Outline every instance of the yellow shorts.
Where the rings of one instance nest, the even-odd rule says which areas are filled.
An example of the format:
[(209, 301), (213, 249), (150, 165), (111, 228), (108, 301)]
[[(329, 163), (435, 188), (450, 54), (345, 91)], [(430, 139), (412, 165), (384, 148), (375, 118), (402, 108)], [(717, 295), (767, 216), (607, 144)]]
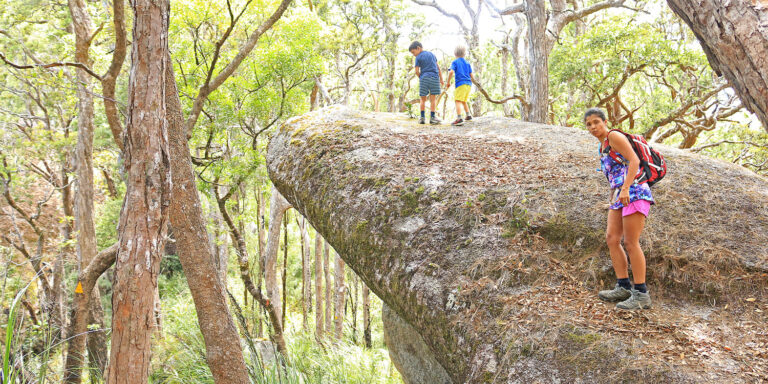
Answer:
[(457, 101), (466, 102), (468, 99), (469, 94), (471, 89), (471, 85), (465, 84), (455, 88), (454, 97), (456, 102)]

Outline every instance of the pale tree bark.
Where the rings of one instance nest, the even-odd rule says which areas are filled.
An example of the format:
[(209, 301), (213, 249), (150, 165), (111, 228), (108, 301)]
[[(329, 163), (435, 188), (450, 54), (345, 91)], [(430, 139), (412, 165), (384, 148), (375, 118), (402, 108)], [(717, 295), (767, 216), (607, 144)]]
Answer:
[(265, 257), (264, 272), (266, 289), (268, 298), (272, 303), (278, 316), (278, 319), (282, 325), (282, 310), (280, 288), (277, 277), (277, 262), (280, 240), (280, 229), (282, 222), (283, 215), (290, 206), (283, 196), (273, 187), (271, 191), (269, 225)]
[(302, 311), (302, 324), (305, 331), (309, 331), (309, 325), (308, 318), (311, 311), (312, 304), (311, 295), (311, 254), (309, 237), (307, 229), (307, 224), (305, 219), (302, 216), (299, 222), (301, 235), (302, 247), (302, 302), (303, 306)]
[(546, 18), (547, 18), (544, 0), (528, 0), (526, 3), (526, 8), (525, 12), (529, 22), (528, 34), (529, 38), (530, 77), (528, 102), (530, 106), (526, 120), (531, 122), (542, 123), (546, 123), (548, 107), (548, 58), (546, 34)]
[(372, 348), (371, 329), (370, 306), (370, 291), (367, 286), (363, 283), (362, 292), (362, 299), (363, 301), (362, 305), (363, 315), (363, 333), (364, 343), (366, 348)]
[[(324, 336), (324, 324), (323, 317), (324, 313), (323, 308), (323, 270), (322, 253), (323, 245), (322, 247), (323, 240), (319, 233), (316, 232), (315, 239), (315, 269), (314, 267), (315, 275), (315, 300), (316, 304), (315, 311), (315, 329), (316, 339), (320, 341)], [(326, 307), (328, 304), (326, 300)]]
[(323, 258), (323, 272), (325, 284), (325, 312), (324, 316), (325, 322), (325, 330), (330, 333), (332, 332), (333, 317), (332, 316), (333, 308), (332, 304), (333, 302), (330, 272), (330, 245), (326, 242), (324, 243)]
[(370, 4), (374, 7), (380, 18), (385, 34), (385, 41), (382, 52), (386, 63), (386, 68), (384, 74), (384, 85), (386, 89), (387, 109), (388, 112), (395, 112), (396, 105), (395, 94), (395, 85), (396, 61), (398, 52), (397, 41), (400, 35), (397, 31), (397, 27), (393, 25), (392, 15), (389, 12), (389, 2), (377, 6), (372, 0)]
[(283, 219), (283, 232), (284, 236), (283, 247), (283, 266), (281, 274), (282, 284), (282, 288), (281, 292), (282, 298), (282, 302), (281, 323), (284, 329), (285, 327), (285, 320), (287, 304), (287, 275), (288, 253), (289, 239), (288, 230), (289, 212), (286, 212)]
[[(78, 268), (81, 272), (94, 258), (98, 252), (92, 214), (94, 206), (93, 169), (94, 106), (91, 76), (83, 68), (77, 68), (78, 121), (77, 142), (75, 149), (75, 161), (77, 181), (74, 197), (74, 217), (77, 245)], [(92, 39), (92, 23), (83, 0), (69, 0), (68, 7), (72, 18), (75, 35), (75, 60), (86, 66), (91, 66), (89, 51)], [(107, 337), (102, 331), (88, 333), (87, 339), (88, 355), (91, 367), (98, 375), (102, 375), (106, 362), (106, 353)], [(99, 329), (103, 329), (104, 314), (101, 305), (101, 298), (99, 290), (96, 286), (91, 296), (89, 323), (98, 325)]]
[(358, 300), (359, 294), (359, 279), (355, 273), (351, 270), (351, 275), (352, 289), (349, 293), (350, 301), (351, 321), (352, 335), (352, 339), (353, 343), (357, 343), (357, 310), (359, 302)]
[(335, 340), (341, 340), (343, 333), (344, 307), (345, 305), (345, 290), (346, 292), (344, 269), (345, 271), (345, 265), (338, 253), (334, 252), (335, 256), (335, 263), (334, 270), (335, 274), (334, 278), (335, 288), (335, 313), (334, 317), (335, 325)]
[(670, 7), (692, 30), (701, 44), (711, 66), (718, 75), (724, 75), (740, 97), (743, 105), (757, 116), (766, 131), (768, 131), (768, 21), (768, 8), (764, 1), (735, 0), (726, 2), (711, 0), (666, 0)]
[(174, 235), (180, 260), (194, 301), (199, 325), (206, 347), (206, 360), (216, 383), (239, 383), (248, 382), (249, 378), (243, 357), (238, 333), (228, 307), (223, 284), (216, 271), (211, 248), (208, 242), (205, 222), (193, 172), (183, 115), (173, 72), (170, 65), (167, 69), (166, 86), (166, 102), (170, 148), (170, 166), (172, 171), (173, 197), (170, 206), (170, 220), (175, 231)]
[(545, 0), (527, 0), (501, 10), (495, 7), (491, 0), (484, 0), (501, 15), (510, 15), (518, 13), (524, 13), (528, 22), (528, 60), (530, 72), (528, 80), (527, 107), (523, 117), (527, 121), (542, 123), (546, 123), (548, 118), (548, 58), (561, 32), (569, 23), (578, 21), (598, 11), (613, 7), (622, 7), (626, 0), (606, 0), (584, 8), (566, 9), (566, 0), (550, 0), (551, 12), (547, 14)]
[(168, 37), (169, 4), (165, 1), (135, 0), (132, 4), (134, 19), (131, 74), (129, 83), (128, 122), (124, 136), (126, 179), (127, 188), (118, 228), (119, 242), (113, 299), (112, 345), (106, 379), (109, 384), (147, 382), (150, 369), (152, 328), (155, 324), (153, 313), (158, 272), (168, 226), (168, 209), (171, 193), (171, 176), (165, 100), (166, 92), (166, 72), (169, 64)]

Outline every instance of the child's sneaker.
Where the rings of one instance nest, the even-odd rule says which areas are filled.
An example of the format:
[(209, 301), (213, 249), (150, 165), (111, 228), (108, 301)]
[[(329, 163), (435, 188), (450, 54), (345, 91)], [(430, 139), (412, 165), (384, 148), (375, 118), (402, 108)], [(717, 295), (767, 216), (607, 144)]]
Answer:
[(425, 124), (425, 117), (423, 116), (421, 116), (419, 120), (419, 124)]
[(458, 118), (453, 122), (450, 124), (454, 126), (459, 126), (463, 125), (463, 120), (461, 118)]
[(647, 292), (645, 293), (632, 289), (631, 292), (631, 296), (627, 299), (617, 304), (616, 307), (620, 309), (630, 310), (643, 309), (649, 309), (651, 306), (651, 301), (650, 296)]
[(599, 298), (605, 301), (612, 302), (618, 302), (623, 301), (631, 297), (632, 293), (627, 289), (622, 287), (618, 284), (611, 290), (601, 290), (598, 294)]
[(437, 118), (434, 116), (433, 115), (430, 119), (429, 123), (432, 125), (436, 125), (441, 123), (441, 121)]
[(465, 121), (470, 121), (472, 120), (472, 116), (471, 115), (467, 115), (465, 119)]

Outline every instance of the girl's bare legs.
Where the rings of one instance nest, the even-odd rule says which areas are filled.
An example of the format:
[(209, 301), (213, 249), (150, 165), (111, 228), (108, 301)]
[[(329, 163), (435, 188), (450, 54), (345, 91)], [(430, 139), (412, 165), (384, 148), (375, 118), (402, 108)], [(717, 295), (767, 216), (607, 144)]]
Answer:
[[(608, 246), (612, 263), (617, 279), (628, 278), (628, 270), (627, 257), (625, 252), (621, 245), (621, 239), (624, 234), (622, 213), (622, 209), (610, 209), (608, 215), (606, 234), (606, 242)], [(644, 261), (643, 263), (643, 277), (644, 275)], [(639, 239), (639, 233), (636, 238)], [(634, 261), (633, 266), (634, 269)]]
[(462, 108), (462, 102), (460, 101), (455, 101), (456, 109), (457, 118), (458, 116), (459, 118), (462, 114), (463, 113)]
[(630, 258), (632, 269), (633, 280), (634, 284), (641, 284), (645, 283), (646, 273), (646, 260), (643, 252), (640, 246), (639, 239), (644, 227), (646, 217), (641, 213), (637, 212), (631, 215), (623, 217), (623, 223), (624, 246)]
[(468, 107), (466, 102), (462, 101), (460, 103), (462, 104), (464, 112), (467, 114), (465, 115), (470, 115)]

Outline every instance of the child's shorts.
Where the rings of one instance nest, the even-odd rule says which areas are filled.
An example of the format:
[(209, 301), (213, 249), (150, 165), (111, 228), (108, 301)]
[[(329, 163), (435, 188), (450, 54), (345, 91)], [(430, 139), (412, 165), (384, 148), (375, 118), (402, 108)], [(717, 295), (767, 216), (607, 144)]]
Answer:
[(441, 93), (440, 88), (440, 80), (436, 77), (430, 76), (420, 77), (419, 97), (423, 97), (429, 95), (438, 95)]
[(454, 94), (455, 101), (467, 102), (468, 98), (471, 88), (470, 84), (466, 84), (456, 87)]
[(649, 201), (640, 199), (630, 203), (628, 206), (622, 207), (622, 217), (628, 216), (638, 212), (642, 213), (644, 216), (648, 217), (651, 205)]

